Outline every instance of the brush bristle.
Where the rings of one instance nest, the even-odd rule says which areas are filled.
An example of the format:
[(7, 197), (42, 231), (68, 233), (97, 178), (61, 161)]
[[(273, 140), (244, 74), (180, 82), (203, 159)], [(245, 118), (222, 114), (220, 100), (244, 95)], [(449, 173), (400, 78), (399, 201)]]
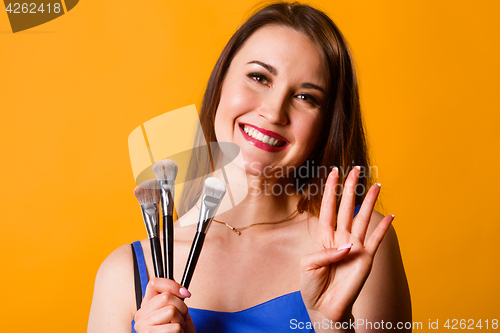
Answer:
[(159, 203), (160, 197), (160, 192), (158, 180), (152, 179), (144, 182), (135, 188), (134, 194), (140, 205), (151, 203)]
[(176, 176), (177, 176), (178, 168), (177, 163), (169, 159), (164, 159), (157, 162), (153, 165), (153, 171), (158, 180), (175, 180)]
[(213, 177), (210, 177), (205, 180), (204, 184), (203, 193), (221, 200), (225, 194), (226, 190), (226, 187), (223, 181)]

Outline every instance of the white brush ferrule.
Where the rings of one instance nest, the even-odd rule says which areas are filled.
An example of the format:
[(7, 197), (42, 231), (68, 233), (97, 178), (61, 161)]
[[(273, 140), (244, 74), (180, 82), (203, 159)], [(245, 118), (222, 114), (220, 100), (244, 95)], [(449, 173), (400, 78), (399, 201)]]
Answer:
[(161, 201), (163, 216), (170, 215), (168, 216), (173, 216), (173, 211), (175, 191), (175, 180), (159, 180), (161, 195)]
[(148, 238), (158, 237), (159, 233), (159, 211), (157, 203), (148, 203), (140, 206), (148, 235)]
[(214, 217), (219, 206), (220, 206), (221, 200), (211, 196), (203, 195), (202, 197), (199, 217), (197, 229), (198, 232), (206, 233), (211, 224)]

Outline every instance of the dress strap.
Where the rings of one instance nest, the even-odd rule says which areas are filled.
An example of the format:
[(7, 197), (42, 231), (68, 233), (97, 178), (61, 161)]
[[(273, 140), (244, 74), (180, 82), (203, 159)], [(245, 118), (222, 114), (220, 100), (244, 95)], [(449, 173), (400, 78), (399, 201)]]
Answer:
[[(134, 278), (136, 293), (136, 299), (137, 309), (139, 309), (143, 298), (145, 294), (148, 281), (147, 269), (143, 251), (140, 241), (136, 241), (131, 244), (132, 248), (133, 257), (134, 265)], [(135, 330), (135, 320), (133, 319), (131, 323), (131, 333), (137, 333)]]
[(131, 243), (131, 247), (133, 256), (134, 276), (134, 284), (135, 290), (136, 306), (137, 310), (140, 308), (142, 300), (142, 290), (140, 280), (139, 268), (138, 267), (137, 258), (134, 247)]
[(148, 277), (146, 264), (144, 255), (142, 247), (140, 241), (136, 241), (132, 243), (132, 246), (135, 252), (136, 259), (135, 261), (137, 264), (139, 275), (142, 293), (141, 301), (145, 294), (147, 285), (149, 280)]
[(359, 205), (355, 207), (353, 217), (355, 217), (358, 213), (360, 211), (361, 205)]

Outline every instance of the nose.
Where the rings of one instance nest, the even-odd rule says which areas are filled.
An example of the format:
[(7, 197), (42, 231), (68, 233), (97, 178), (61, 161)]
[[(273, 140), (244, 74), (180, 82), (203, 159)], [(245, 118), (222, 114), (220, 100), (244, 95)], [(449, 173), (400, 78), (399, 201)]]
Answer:
[(287, 102), (287, 97), (285, 92), (280, 93), (276, 92), (272, 94), (270, 94), (266, 97), (258, 111), (260, 117), (266, 120), (271, 123), (280, 125), (284, 125), (288, 124), (289, 120), (289, 106)]

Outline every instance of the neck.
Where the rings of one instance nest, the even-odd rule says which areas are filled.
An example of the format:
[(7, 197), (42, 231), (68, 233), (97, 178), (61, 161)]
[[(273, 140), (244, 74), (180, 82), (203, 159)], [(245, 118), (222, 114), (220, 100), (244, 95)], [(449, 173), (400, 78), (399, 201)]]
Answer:
[(295, 211), (300, 197), (296, 192), (294, 185), (290, 179), (284, 178), (256, 177), (248, 174), (243, 170), (237, 166), (230, 163), (223, 168), (216, 171), (214, 176), (226, 182), (227, 190), (226, 194), (215, 218), (220, 221), (226, 222), (237, 229), (254, 223), (279, 221), (287, 217)]

